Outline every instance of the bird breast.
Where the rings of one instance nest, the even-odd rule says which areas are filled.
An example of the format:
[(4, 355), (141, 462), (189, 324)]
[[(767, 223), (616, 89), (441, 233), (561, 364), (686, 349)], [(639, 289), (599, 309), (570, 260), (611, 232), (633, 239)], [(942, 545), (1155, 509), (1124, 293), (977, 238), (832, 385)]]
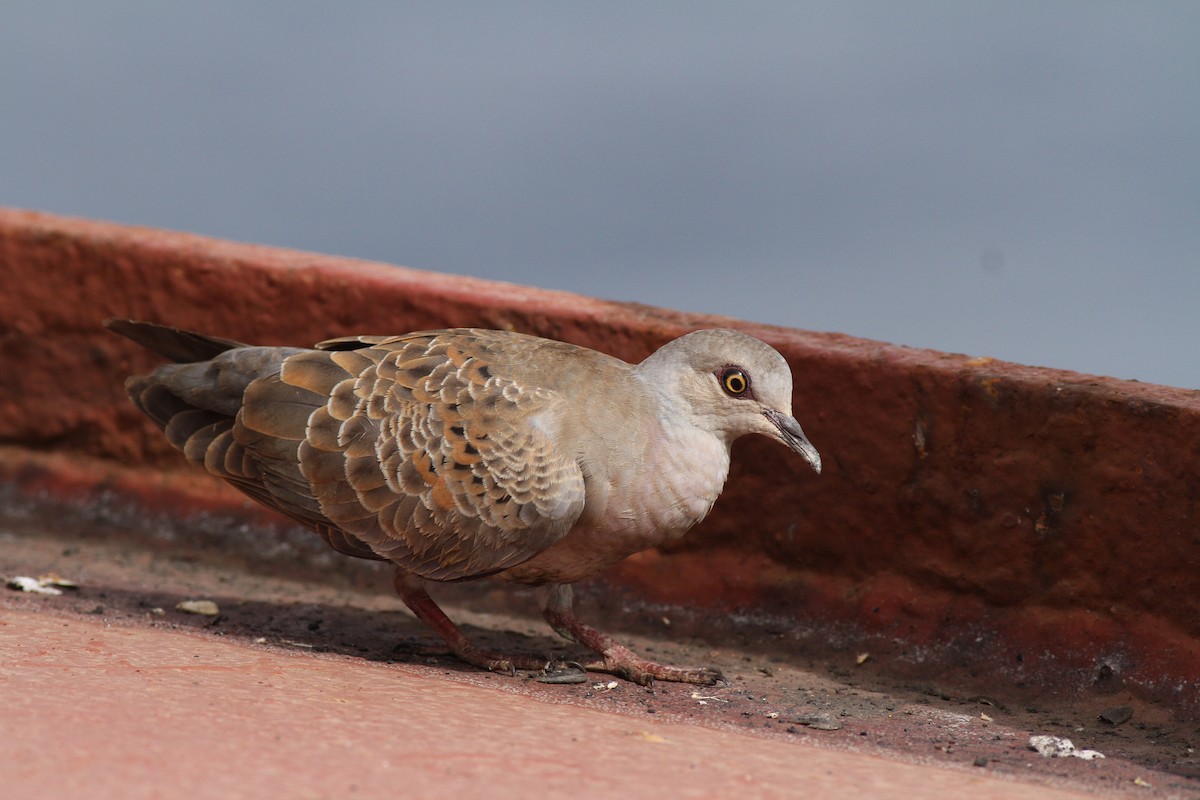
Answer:
[(626, 504), (642, 535), (648, 539), (647, 547), (678, 538), (707, 515), (722, 489), (728, 474), (730, 458), (728, 445), (709, 432), (690, 425), (676, 425), (663, 428), (662, 438), (657, 442), (651, 441), (639, 478), (629, 484)]
[(679, 538), (706, 516), (724, 486), (730, 462), (728, 445), (713, 434), (686, 423), (669, 424), (656, 419), (652, 433), (642, 439), (643, 447), (634, 459), (607, 461), (608, 469), (585, 469), (588, 485), (587, 504), (579, 520), (565, 537), (532, 559), (503, 573), (504, 578), (525, 583), (568, 583), (581, 580), (633, 554)]

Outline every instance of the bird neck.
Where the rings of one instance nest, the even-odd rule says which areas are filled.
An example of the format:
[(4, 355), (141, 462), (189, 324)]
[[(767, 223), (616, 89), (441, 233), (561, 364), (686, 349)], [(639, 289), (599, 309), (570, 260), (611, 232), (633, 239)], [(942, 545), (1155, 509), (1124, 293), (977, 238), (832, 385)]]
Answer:
[(643, 465), (642, 484), (646, 490), (642, 497), (645, 503), (639, 511), (671, 540), (680, 536), (706, 516), (723, 488), (728, 472), (730, 461), (730, 447), (722, 438), (694, 424), (684, 416), (659, 419), (659, 436), (650, 441)]

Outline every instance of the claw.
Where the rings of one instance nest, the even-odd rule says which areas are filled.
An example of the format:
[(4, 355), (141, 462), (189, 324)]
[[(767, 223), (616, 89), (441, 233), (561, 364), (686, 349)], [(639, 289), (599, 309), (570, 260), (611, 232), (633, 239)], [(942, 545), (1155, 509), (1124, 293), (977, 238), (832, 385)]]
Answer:
[(601, 661), (587, 664), (587, 670), (612, 674), (653, 690), (654, 681), (667, 681), (706, 685), (712, 685), (724, 679), (720, 671), (712, 668), (687, 668), (661, 664), (639, 656), (607, 635), (579, 620), (573, 610), (570, 585), (555, 585), (544, 599), (543, 616), (553, 629), (565, 638), (589, 648), (600, 657)]

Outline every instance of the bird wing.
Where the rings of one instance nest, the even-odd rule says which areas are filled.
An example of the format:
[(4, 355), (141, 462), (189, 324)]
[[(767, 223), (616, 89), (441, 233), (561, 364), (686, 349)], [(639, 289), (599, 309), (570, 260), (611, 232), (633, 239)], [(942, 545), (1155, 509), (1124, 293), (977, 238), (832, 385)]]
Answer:
[(563, 406), (560, 394), (507, 378), (497, 360), (514, 356), (509, 334), (458, 330), (382, 338), (340, 339), (285, 358), (278, 373), (258, 379), (248, 386), (232, 437), (253, 459), (264, 483), (284, 512), (298, 518), (311, 515), (314, 505), (325, 520), (374, 552), (418, 575), (435, 580), (454, 580), (495, 573), (533, 557), (566, 534), (584, 509), (584, 477), (572, 454), (557, 448), (547, 421)]

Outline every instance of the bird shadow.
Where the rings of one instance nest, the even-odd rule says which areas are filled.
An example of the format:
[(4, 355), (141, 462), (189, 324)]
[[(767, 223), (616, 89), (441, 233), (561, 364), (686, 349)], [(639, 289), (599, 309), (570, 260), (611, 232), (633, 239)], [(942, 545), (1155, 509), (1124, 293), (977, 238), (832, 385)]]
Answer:
[[(69, 590), (61, 597), (11, 594), (7, 599), (9, 605), (32, 605), (53, 611), (100, 619), (109, 624), (152, 627), (226, 637), (239, 642), (316, 653), (327, 653), (379, 663), (434, 666), (457, 673), (479, 672), (477, 668), (457, 660), (442, 640), (395, 599), (393, 608), (384, 607), (390, 597), (366, 597), (363, 605), (343, 601), (270, 598), (249, 598), (235, 593), (170, 591), (96, 583)], [(569, 643), (558, 639), (547, 629), (546, 633), (535, 632), (536, 620), (489, 614), (485, 623), (462, 622), (459, 627), (477, 646), (498, 652), (552, 661), (582, 659), (583, 653)], [(216, 614), (197, 614), (181, 610), (181, 604), (201, 598), (215, 603)]]

